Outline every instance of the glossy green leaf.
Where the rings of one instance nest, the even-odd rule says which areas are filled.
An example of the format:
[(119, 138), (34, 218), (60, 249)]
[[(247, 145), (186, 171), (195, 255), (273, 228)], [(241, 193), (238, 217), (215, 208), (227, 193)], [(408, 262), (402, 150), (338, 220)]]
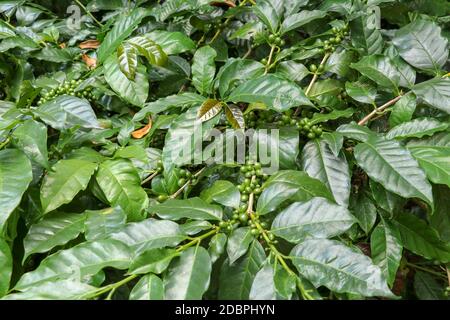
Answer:
[(106, 267), (112, 267), (118, 269), (126, 269), (129, 265), (131, 260), (129, 248), (118, 241), (109, 239), (90, 242), (82, 243), (72, 248), (58, 252), (49, 256), (41, 262), (38, 268), (23, 275), (15, 286), (15, 290), (24, 290), (47, 281), (52, 281), (60, 279), (68, 279), (72, 277), (82, 277), (95, 274), (99, 271)]
[(411, 213), (402, 213), (396, 217), (393, 223), (398, 229), (401, 237), (401, 242), (405, 248), (416, 254), (424, 257), (428, 259), (435, 259), (445, 263), (450, 261), (450, 245), (440, 240), (436, 231), (427, 225), (425, 221), (415, 216)]
[(264, 185), (264, 190), (259, 199), (257, 205), (257, 210), (259, 214), (266, 214), (274, 210), (282, 203), (287, 200), (296, 201), (306, 201), (314, 197), (322, 197), (330, 200), (334, 200), (333, 196), (324, 184), (320, 181), (309, 176), (305, 172), (290, 170), (283, 170), (270, 177), (270, 178)]
[(373, 24), (373, 19), (369, 16), (364, 16), (364, 15), (353, 20), (350, 25), (351, 29), (351, 39), (353, 46), (361, 50), (364, 54), (368, 55), (377, 54), (381, 53), (383, 46), (383, 39), (380, 30), (376, 28)]
[(86, 216), (86, 219), (84, 223), (85, 232), (85, 236), (86, 240), (91, 241), (99, 240), (107, 238), (111, 234), (120, 230), (125, 226), (127, 216), (125, 212), (119, 207), (116, 207), (99, 210), (89, 210), (85, 212)]
[(220, 204), (234, 208), (238, 208), (240, 201), (240, 193), (238, 188), (232, 183), (228, 181), (224, 180), (217, 180), (211, 187), (206, 189), (201, 192), (200, 197), (202, 199), (208, 203), (214, 201)]
[(137, 49), (133, 46), (128, 44), (124, 44), (119, 46), (117, 52), (118, 58), (118, 62), (120, 70), (129, 80), (133, 81), (135, 78), (136, 70), (138, 66), (138, 53)]
[(417, 138), (421, 138), (425, 136), (429, 136), (441, 131), (445, 131), (449, 125), (446, 123), (441, 122), (432, 118), (422, 118), (418, 119), (415, 119), (411, 121), (403, 123), (393, 128), (387, 133), (386, 138), (391, 139), (400, 139), (416, 137)]
[(380, 55), (374, 55), (370, 56), (363, 57), (359, 62), (351, 64), (351, 67), (359, 71), (363, 75), (370, 79), (379, 85), (388, 88), (393, 89), (397, 89), (400, 81), (400, 75), (396, 68), (388, 57)]
[(146, 34), (146, 36), (158, 44), (167, 55), (176, 55), (188, 51), (194, 50), (196, 46), (194, 41), (184, 34), (180, 32), (176, 32), (163, 30), (156, 30)]
[(97, 168), (97, 164), (88, 161), (73, 159), (68, 160), (60, 160), (53, 166), (51, 171), (45, 176), (41, 189), (41, 203), (45, 213), (52, 211), (64, 204), (70, 203), (79, 192), (86, 189), (91, 178)]
[(129, 300), (164, 300), (164, 285), (162, 280), (157, 276), (153, 274), (149, 274), (141, 278), (135, 285), (130, 293)]
[(215, 63), (214, 61), (218, 53), (210, 46), (206, 46), (197, 50), (193, 58), (192, 73), (192, 83), (199, 93), (203, 95), (207, 95), (211, 93), (212, 85), (216, 70)]
[(23, 151), (29, 158), (39, 164), (43, 167), (48, 168), (49, 166), (48, 160), (47, 143), (47, 127), (43, 124), (36, 121), (30, 119), (26, 121), (13, 132), (13, 137), (15, 146), (19, 149)]
[(310, 176), (323, 182), (331, 191), (337, 203), (344, 206), (348, 206), (350, 193), (350, 178), (347, 160), (342, 152), (337, 158), (333, 153), (327, 144), (322, 140), (315, 139), (307, 143), (304, 148), (301, 156), (302, 166), (303, 170)]
[(221, 97), (225, 98), (227, 93), (238, 85), (250, 79), (258, 77), (263, 75), (264, 69), (264, 65), (259, 62), (247, 59), (229, 59), (225, 64), (219, 71), (217, 76), (218, 82), (218, 87)]
[(330, 238), (341, 234), (345, 232), (355, 223), (355, 219), (346, 208), (335, 204), (323, 198), (316, 197), (306, 202), (297, 202), (291, 205), (277, 215), (272, 224), (271, 231), (276, 235), (283, 238), (292, 243), (298, 243), (306, 238)]
[(294, 83), (284, 79), (275, 75), (266, 75), (264, 76), (250, 80), (242, 84), (230, 93), (228, 100), (235, 102), (258, 103), (264, 103), (269, 108), (278, 111), (284, 111), (292, 107), (302, 105), (313, 105), (306, 97), (301, 88)]
[(135, 167), (132, 164), (129, 160), (121, 159), (115, 160), (108, 160), (99, 165), (99, 169), (96, 175), (96, 180), (98, 183), (104, 194), (112, 206), (119, 206), (126, 212), (129, 219), (134, 220), (141, 219), (143, 210), (148, 206), (148, 196), (141, 186), (141, 181)]
[(447, 45), (449, 41), (441, 35), (441, 28), (434, 23), (433, 22), (421, 19), (416, 19), (416, 20), (397, 31), (393, 40), (393, 42), (403, 59), (413, 66), (420, 69), (438, 71), (443, 67), (447, 60), (449, 53)]
[(9, 246), (7, 242), (2, 238), (0, 238), (0, 298), (8, 292), (13, 268), (13, 259), (11, 251)]
[(326, 12), (318, 10), (314, 10), (310, 11), (304, 10), (300, 12), (292, 15), (286, 18), (282, 23), (280, 32), (283, 34), (289, 32), (298, 28), (312, 21), (322, 18), (326, 16)]
[(408, 121), (412, 120), (413, 115), (417, 105), (417, 101), (416, 97), (412, 94), (404, 95), (393, 107), (389, 119), (389, 123), (391, 127), (394, 127)]
[(450, 114), (450, 108), (448, 102), (450, 98), (450, 79), (446, 78), (447, 79), (434, 79), (415, 85), (412, 89), (417, 98), (422, 99), (426, 104)]
[(165, 298), (169, 300), (200, 300), (208, 288), (210, 281), (210, 276), (212, 267), (210, 258), (207, 250), (200, 246), (195, 246), (197, 247), (187, 249), (181, 254), (179, 259), (170, 269), (164, 280), (165, 292)]
[(274, 272), (273, 268), (270, 264), (266, 264), (256, 275), (252, 285), (249, 297), (250, 300), (276, 300), (276, 291), (274, 281)]
[(24, 239), (24, 261), (30, 254), (47, 252), (53, 248), (65, 244), (71, 240), (77, 238), (84, 230), (84, 223), (86, 219), (86, 214), (78, 214), (56, 213), (43, 219), (37, 223), (32, 225)]
[(220, 206), (210, 204), (197, 197), (182, 200), (174, 199), (170, 199), (162, 203), (152, 206), (148, 209), (150, 212), (155, 213), (160, 217), (164, 219), (177, 220), (184, 218), (199, 220), (221, 220), (223, 212)]
[(227, 249), (228, 257), (230, 264), (232, 264), (241, 257), (247, 252), (249, 246), (254, 239), (254, 237), (251, 233), (251, 229), (248, 227), (241, 227), (232, 231), (228, 239), (227, 244)]
[(68, 130), (75, 126), (79, 126), (83, 128), (90, 129), (100, 128), (100, 125), (94, 112), (91, 106), (87, 100), (78, 98), (73, 96), (62, 95), (53, 100), (43, 104), (33, 111), (40, 119), (53, 128), (59, 130)]
[(293, 263), (300, 274), (312, 282), (316, 287), (325, 286), (336, 292), (344, 292), (356, 294), (361, 294), (365, 296), (377, 296), (394, 297), (387, 285), (386, 281), (379, 267), (373, 264), (369, 257), (355, 251), (337, 241), (322, 239), (311, 239), (303, 242), (292, 249), (291, 254)]
[(399, 267), (402, 256), (403, 247), (401, 241), (401, 237), (397, 228), (389, 222), (382, 221), (376, 226), (371, 235), (371, 255), (374, 263), (379, 266), (387, 280), (388, 284), (392, 287), (396, 278), (397, 271)]
[(432, 207), (433, 201), (431, 191), (431, 186), (427, 180), (425, 174), (419, 166), (417, 162), (408, 150), (395, 141), (386, 140), (379, 138), (370, 138), (367, 142), (357, 145), (354, 151), (358, 165), (367, 173), (369, 177), (381, 184), (388, 190), (406, 198), (419, 198), (425, 201)]
[(13, 211), (19, 204), (24, 193), (32, 180), (32, 169), (30, 161), (23, 152), (15, 149), (0, 150), (0, 233), (3, 232), (6, 222)]
[(150, 250), (143, 252), (135, 257), (132, 261), (130, 265), (128, 273), (131, 274), (145, 274), (150, 273), (159, 274), (165, 271), (168, 267), (170, 263), (175, 257), (179, 255), (177, 251), (173, 249), (150, 249)]

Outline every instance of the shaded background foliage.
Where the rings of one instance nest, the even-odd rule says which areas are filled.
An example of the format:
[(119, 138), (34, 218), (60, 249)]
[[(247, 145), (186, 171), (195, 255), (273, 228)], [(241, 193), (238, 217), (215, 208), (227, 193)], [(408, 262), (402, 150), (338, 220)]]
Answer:
[[(445, 0), (276, 0), (62, 1), (11, 1), (0, 1), (0, 285), (2, 299), (252, 299), (448, 299), (450, 251), (450, 137), (449, 133), (450, 89), (449, 69), (450, 3)], [(179, 138), (193, 135), (195, 124), (200, 122), (203, 129), (280, 129), (279, 156), (280, 170), (268, 176), (265, 165), (249, 157), (244, 165), (209, 162), (192, 166), (190, 157), (179, 157), (185, 143)], [(269, 138), (259, 135), (259, 143), (268, 145)]]

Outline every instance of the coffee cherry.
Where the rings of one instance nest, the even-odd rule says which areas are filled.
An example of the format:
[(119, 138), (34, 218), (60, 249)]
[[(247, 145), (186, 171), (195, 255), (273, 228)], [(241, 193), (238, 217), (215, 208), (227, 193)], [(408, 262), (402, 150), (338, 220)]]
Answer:
[(276, 45), (281, 45), (282, 41), (283, 40), (279, 37), (276, 37), (275, 42)]
[(219, 227), (223, 229), (224, 228), (228, 227), (228, 223), (224, 221), (220, 221), (219, 226)]
[(159, 195), (157, 199), (159, 202), (162, 202), (168, 199), (168, 196), (166, 195)]
[(244, 213), (239, 216), (239, 220), (243, 223), (246, 223), (247, 222), (249, 217), (248, 216), (248, 215)]
[(261, 62), (263, 65), (267, 65), (268, 61), (267, 59), (263, 58), (261, 61)]
[(310, 67), (310, 71), (312, 72), (316, 72), (317, 70), (317, 66), (314, 64), (313, 63)]
[(272, 43), (276, 40), (276, 35), (272, 34), (270, 34), (268, 38), (269, 42)]
[(251, 232), (251, 234), (255, 236), (259, 235), (259, 230), (255, 228), (256, 229), (252, 229)]
[(186, 179), (184, 178), (180, 178), (178, 181), (178, 186), (181, 187), (186, 183)]
[(316, 138), (316, 135), (313, 133), (311, 132), (307, 134), (308, 139), (312, 139)]
[(244, 202), (248, 201), (249, 198), (247, 194), (243, 194), (241, 197), (241, 200)]

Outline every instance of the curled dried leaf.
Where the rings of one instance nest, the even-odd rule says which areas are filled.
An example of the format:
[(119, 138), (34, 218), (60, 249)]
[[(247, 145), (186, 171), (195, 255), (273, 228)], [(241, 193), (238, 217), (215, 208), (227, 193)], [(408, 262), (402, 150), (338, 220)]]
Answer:
[(97, 64), (97, 59), (93, 58), (86, 54), (83, 54), (82, 57), (82, 59), (90, 69), (92, 69), (96, 68)]
[(144, 137), (148, 134), (152, 127), (153, 122), (151, 118), (152, 117), (149, 117), (149, 121), (147, 125), (135, 131), (131, 134), (133, 138), (138, 139), (140, 139)]
[(100, 46), (100, 42), (97, 40), (87, 40), (85, 41), (80, 43), (79, 46), (80, 49), (96, 49)]
[(210, 2), (211, 7), (212, 6), (221, 7), (225, 7), (232, 8), (236, 7), (236, 5), (234, 1), (229, 0), (226, 0), (222, 1), (214, 1)]

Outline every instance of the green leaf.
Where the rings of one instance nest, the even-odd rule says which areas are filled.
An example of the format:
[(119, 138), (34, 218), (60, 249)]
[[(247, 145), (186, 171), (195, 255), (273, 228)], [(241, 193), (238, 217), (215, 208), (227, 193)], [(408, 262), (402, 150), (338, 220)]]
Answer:
[(11, 251), (9, 246), (7, 242), (2, 238), (0, 238), (0, 298), (8, 292), (13, 268), (13, 259)]
[(74, 279), (65, 279), (61, 280), (52, 280), (44, 282), (41, 282), (26, 288), (22, 292), (11, 294), (5, 297), (6, 300), (82, 300), (86, 296), (94, 292), (97, 288), (87, 284), (78, 281)]
[(134, 287), (130, 293), (129, 300), (164, 300), (164, 285), (162, 280), (157, 276), (153, 274), (143, 276)]
[(120, 17), (114, 25), (114, 26), (107, 34), (97, 52), (98, 62), (101, 63), (105, 62), (111, 55), (122, 43), (125, 39), (129, 37), (134, 30), (144, 17), (146, 17), (149, 13), (149, 11), (142, 8), (136, 8), (128, 14), (121, 15)]
[(47, 127), (43, 124), (31, 119), (26, 121), (13, 132), (12, 136), (16, 147), (21, 150), (32, 160), (39, 164), (45, 168), (49, 168), (47, 146)]
[(351, 31), (351, 39), (352, 43), (355, 48), (360, 49), (366, 55), (378, 54), (382, 52), (384, 42), (381, 34), (380, 30), (375, 27), (371, 16), (367, 15), (368, 16), (363, 15), (351, 21), (350, 25)]
[(56, 209), (64, 204), (70, 203), (78, 193), (78, 192), (86, 189), (91, 178), (97, 168), (97, 164), (88, 161), (75, 159), (68, 160), (60, 160), (53, 166), (51, 171), (44, 178), (41, 188), (41, 203), (45, 214)]
[(348, 76), (354, 70), (351, 70), (350, 65), (354, 61), (356, 56), (354, 52), (349, 50), (343, 50), (339, 52), (337, 51), (330, 56), (325, 65), (325, 70), (336, 74), (342, 77)]
[(303, 105), (312, 106), (312, 104), (305, 95), (300, 87), (294, 83), (284, 79), (275, 75), (270, 74), (254, 79), (252, 79), (242, 84), (232, 91), (228, 99), (230, 101), (236, 102), (257, 103), (264, 103), (269, 108), (278, 111), (284, 111), (296, 106)]
[(402, 139), (415, 137), (416, 138), (421, 138), (425, 136), (430, 136), (438, 132), (443, 131), (447, 129), (449, 125), (432, 118), (422, 118), (418, 119), (415, 119), (411, 121), (403, 123), (391, 129), (386, 135), (386, 139)]
[(417, 162), (412, 156), (410, 152), (396, 141), (385, 140), (380, 138), (371, 138), (363, 144), (358, 144), (354, 150), (354, 155), (359, 166), (367, 173), (369, 177), (381, 184), (388, 190), (406, 198), (419, 198), (425, 201), (431, 206), (433, 206), (433, 200), (431, 192), (431, 186), (427, 180), (425, 174), (420, 168)]
[(365, 142), (371, 138), (378, 136), (378, 134), (372, 131), (368, 128), (363, 126), (360, 126), (353, 122), (354, 123), (345, 124), (340, 126), (336, 131), (337, 132), (350, 139), (352, 139)]
[(40, 119), (53, 128), (59, 130), (67, 130), (77, 126), (88, 129), (97, 129), (101, 128), (96, 116), (91, 106), (87, 100), (78, 98), (73, 96), (63, 95), (43, 104), (33, 111)]
[(334, 200), (333, 196), (324, 184), (319, 180), (309, 177), (305, 172), (290, 170), (283, 170), (270, 177), (268, 181), (264, 185), (264, 190), (258, 199), (257, 210), (260, 215), (266, 214), (276, 209), (279, 205), (287, 200), (296, 201), (306, 201), (314, 197), (322, 197), (330, 200)]
[(37, 253), (42, 253), (47, 252), (53, 248), (67, 243), (71, 240), (77, 238), (84, 230), (84, 222), (86, 219), (86, 214), (74, 214), (58, 213), (45, 218), (37, 223), (32, 225), (29, 230), (23, 241), (25, 251), (23, 261), (32, 254)]
[(184, 34), (180, 32), (176, 32), (161, 30), (155, 30), (145, 35), (158, 44), (167, 55), (176, 55), (188, 51), (194, 50), (197, 47), (194, 41)]
[(108, 208), (100, 210), (89, 210), (85, 212), (86, 218), (84, 225), (85, 229), (85, 236), (86, 240), (91, 241), (99, 240), (108, 238), (110, 234), (111, 234), (120, 230), (125, 226), (126, 220), (126, 215), (124, 211), (119, 207), (115, 207), (113, 208)]
[(250, 79), (258, 77), (263, 75), (264, 71), (264, 65), (259, 62), (253, 60), (241, 59), (235, 59), (233, 58), (228, 60), (225, 64), (219, 71), (217, 76), (218, 82), (218, 87), (221, 97), (225, 98), (227, 93), (238, 85)]
[(370, 258), (347, 247), (338, 241), (322, 239), (311, 239), (303, 242), (292, 249), (291, 254), (293, 263), (299, 273), (313, 283), (315, 287), (324, 286), (335, 292), (344, 293), (360, 294), (368, 297), (375, 296), (394, 297), (390, 291), (379, 267), (373, 264)]
[(223, 264), (220, 273), (218, 298), (221, 300), (248, 300), (252, 285), (255, 277), (266, 258), (264, 250), (260, 243), (255, 239), (251, 244), (246, 255), (237, 260), (234, 264), (230, 264), (228, 259)]
[(254, 239), (254, 237), (251, 233), (251, 229), (248, 227), (239, 227), (241, 228), (234, 229), (228, 238), (227, 245), (227, 251), (228, 255), (229, 263), (232, 264), (241, 257), (247, 252), (249, 246)]
[(215, 117), (208, 121), (201, 123), (197, 118), (198, 108), (191, 108), (186, 112), (177, 117), (175, 121), (171, 125), (165, 139), (165, 143), (162, 154), (162, 159), (166, 172), (168, 172), (175, 166), (180, 166), (197, 161), (197, 157), (201, 156), (201, 152), (199, 152), (198, 148), (201, 143), (199, 140), (206, 136), (211, 128), (219, 121), (219, 117)]
[(164, 280), (165, 290), (165, 298), (169, 300), (200, 300), (208, 288), (210, 281), (210, 276), (212, 268), (211, 261), (207, 250), (200, 246), (196, 246), (195, 248), (190, 248), (184, 251), (174, 265), (170, 269)]
[(148, 206), (148, 197), (141, 185), (141, 181), (135, 167), (132, 165), (131, 161), (123, 159), (117, 159), (115, 160), (108, 160), (100, 164), (99, 169), (96, 175), (96, 180), (98, 183), (104, 194), (112, 206), (120, 206), (126, 213), (129, 219), (134, 220), (141, 219), (143, 210)]
[(310, 122), (311, 124), (312, 125), (338, 119), (341, 118), (348, 118), (352, 116), (354, 114), (355, 110), (351, 108), (346, 108), (348, 109), (340, 110), (333, 110), (332, 112), (328, 113), (314, 113), (313, 117), (312, 117)]
[(417, 97), (418, 98), (423, 100), (426, 104), (450, 114), (450, 107), (448, 103), (450, 96), (450, 78), (444, 79), (434, 79), (427, 81), (421, 83), (414, 86), (412, 90)]
[(321, 135), (321, 139), (326, 143), (332, 152), (335, 157), (338, 157), (341, 150), (343, 146), (344, 140), (344, 139), (343, 135), (337, 132), (331, 132), (333, 133), (326, 132)]
[(113, 55), (105, 60), (104, 67), (105, 79), (109, 85), (122, 99), (131, 104), (139, 107), (143, 107), (147, 99), (149, 90), (149, 83), (146, 74), (146, 69), (143, 65), (139, 65), (136, 69), (134, 80), (130, 80), (121, 70), (120, 63), (117, 56)]
[(280, 32), (283, 34), (296, 29), (312, 21), (322, 18), (326, 16), (326, 12), (318, 10), (314, 10), (310, 11), (304, 10), (298, 13), (291, 15), (285, 19), (282, 23)]
[(330, 189), (337, 203), (343, 206), (348, 206), (350, 193), (350, 177), (348, 165), (346, 158), (342, 153), (337, 157), (333, 154), (328, 145), (322, 140), (315, 139), (308, 142), (305, 146), (301, 155), (302, 167), (303, 169), (308, 175), (321, 181)]
[(417, 68), (424, 70), (428, 70), (437, 72), (443, 67), (447, 60), (449, 53), (447, 45), (449, 41), (441, 35), (441, 28), (433, 22), (421, 19), (416, 19), (416, 20), (397, 31), (393, 40), (393, 42), (399, 53), (408, 63)]
[(201, 121), (202, 122), (207, 121), (213, 118), (219, 114), (222, 109), (224, 105), (221, 101), (216, 100), (212, 99), (206, 99), (198, 110), (197, 115), (197, 119)]
[(256, 275), (252, 285), (249, 297), (250, 300), (276, 300), (277, 297), (274, 280), (274, 272), (273, 268), (270, 264), (266, 264)]
[(180, 107), (184, 107), (194, 105), (200, 105), (207, 99), (195, 93), (186, 92), (181, 94), (169, 96), (150, 103), (145, 104), (145, 107), (140, 110), (133, 118), (134, 121), (139, 121), (145, 118), (147, 114), (151, 113), (156, 114), (167, 110), (171, 108)]
[(443, 289), (441, 285), (434, 279), (434, 277), (427, 273), (419, 271), (416, 271), (414, 278), (414, 289), (418, 299), (423, 300), (444, 300), (445, 298), (443, 294)]
[(177, 220), (184, 218), (187, 218), (197, 220), (221, 220), (223, 213), (220, 206), (208, 204), (200, 198), (196, 197), (182, 200), (174, 199), (170, 199), (162, 203), (154, 205), (149, 208), (149, 212), (156, 213), (160, 217), (164, 219)]
[(349, 96), (355, 100), (362, 103), (369, 104), (374, 104), (377, 96), (377, 89), (368, 82), (358, 81), (356, 82), (346, 82), (345, 87), (346, 85), (346, 91)]
[(360, 195), (353, 198), (352, 197), (353, 203), (350, 204), (351, 210), (355, 217), (356, 217), (361, 228), (367, 235), (375, 224), (377, 217), (377, 210), (375, 205), (369, 197), (364, 194), (360, 194)]
[(110, 235), (111, 238), (119, 241), (127, 245), (136, 254), (151, 249), (177, 245), (187, 237), (181, 233), (179, 226), (175, 222), (169, 221), (164, 221), (152, 219), (147, 219), (141, 222), (129, 223), (121, 230)]
[(284, 9), (284, 1), (280, 0), (273, 0), (275, 1), (267, 0), (260, 0), (254, 7), (254, 12), (259, 19), (269, 28), (272, 33), (277, 33), (278, 29), (281, 22), (282, 16)]
[(393, 107), (389, 119), (389, 123), (391, 127), (394, 127), (408, 121), (412, 120), (413, 115), (416, 109), (417, 100), (414, 94), (410, 94), (403, 96)]
[(158, 66), (162, 66), (166, 64), (168, 60), (168, 58), (166, 54), (158, 44), (144, 35), (145, 36), (139, 36), (131, 38), (127, 42), (136, 48), (140, 55), (144, 56), (150, 64)]
[(205, 202), (210, 203), (214, 201), (225, 206), (236, 208), (239, 206), (240, 200), (240, 193), (238, 188), (232, 183), (228, 181), (224, 180), (216, 180), (213, 185), (208, 188), (203, 190), (200, 195), (200, 198), (204, 200)]
[(23, 275), (15, 286), (15, 290), (23, 290), (31, 288), (44, 282), (62, 279), (68, 279), (72, 277), (83, 277), (94, 274), (106, 267), (110, 267), (118, 269), (127, 269), (131, 260), (128, 247), (118, 241), (109, 239), (107, 240), (101, 240), (94, 242), (88, 242), (82, 243), (72, 248), (58, 252), (49, 256), (42, 261), (38, 268)]
[(333, 79), (325, 79), (327, 80), (316, 81), (311, 88), (309, 93), (308, 96), (310, 99), (314, 99), (323, 95), (338, 95), (342, 89), (342, 85), (341, 82)]
[(297, 276), (293, 274), (288, 273), (284, 268), (278, 265), (278, 266), (274, 271), (274, 283), (277, 294), (285, 299), (291, 299), (292, 295), (296, 290), (296, 286)]
[(123, 44), (118, 47), (117, 54), (119, 67), (121, 72), (130, 80), (134, 80), (135, 78), (136, 70), (138, 66), (138, 53), (137, 49), (133, 46), (128, 44)]
[(381, 221), (372, 232), (370, 240), (371, 252), (373, 262), (380, 267), (390, 287), (392, 287), (396, 278), (397, 271), (400, 265), (403, 247), (401, 241), (400, 233), (396, 227), (390, 223), (383, 221)]
[(310, 75), (310, 72), (308, 68), (303, 64), (292, 60), (287, 60), (289, 61), (283, 61), (281, 62), (277, 65), (276, 74), (290, 81), (299, 83), (301, 81), (309, 75)]
[(19, 204), (24, 193), (32, 180), (32, 167), (30, 162), (24, 153), (19, 150), (13, 149), (0, 150), (0, 234), (2, 234), (9, 216)]
[(345, 232), (355, 223), (355, 219), (346, 208), (335, 204), (326, 199), (317, 197), (305, 202), (297, 202), (291, 205), (276, 216), (272, 224), (271, 230), (275, 235), (283, 238), (292, 243), (298, 243), (307, 238), (329, 238), (340, 235)]
[(351, 64), (351, 67), (359, 71), (363, 75), (370, 79), (379, 85), (390, 89), (397, 90), (399, 85), (400, 79), (400, 75), (396, 68), (388, 57), (381, 55), (373, 55), (371, 56), (367, 56), (361, 59), (359, 62)]
[(238, 106), (234, 105), (226, 105), (225, 110), (225, 114), (228, 121), (232, 126), (235, 129), (245, 129), (245, 121), (244, 116), (242, 111)]
[(214, 49), (209, 46), (204, 46), (196, 51), (193, 58), (192, 71), (192, 83), (199, 93), (203, 95), (207, 95), (211, 93), (212, 87), (213, 82), (216, 70), (215, 63), (214, 61), (217, 55), (217, 53)]
[(448, 209), (448, 199), (450, 199), (450, 190), (447, 186), (443, 185), (435, 185), (433, 188), (433, 193), (435, 201), (435, 210), (430, 218), (430, 224), (438, 233), (441, 239), (446, 242), (450, 242), (450, 212)]
[(174, 249), (150, 249), (138, 255), (133, 259), (129, 268), (128, 274), (145, 274), (149, 273), (160, 274), (165, 271), (168, 267), (173, 258), (174, 258), (180, 254)]
[(450, 262), (450, 245), (440, 240), (436, 231), (428, 226), (425, 221), (416, 217), (411, 213), (401, 213), (395, 219), (393, 223), (399, 230), (401, 238), (401, 242), (405, 248), (416, 254), (424, 257), (428, 259), (434, 259), (444, 263)]

